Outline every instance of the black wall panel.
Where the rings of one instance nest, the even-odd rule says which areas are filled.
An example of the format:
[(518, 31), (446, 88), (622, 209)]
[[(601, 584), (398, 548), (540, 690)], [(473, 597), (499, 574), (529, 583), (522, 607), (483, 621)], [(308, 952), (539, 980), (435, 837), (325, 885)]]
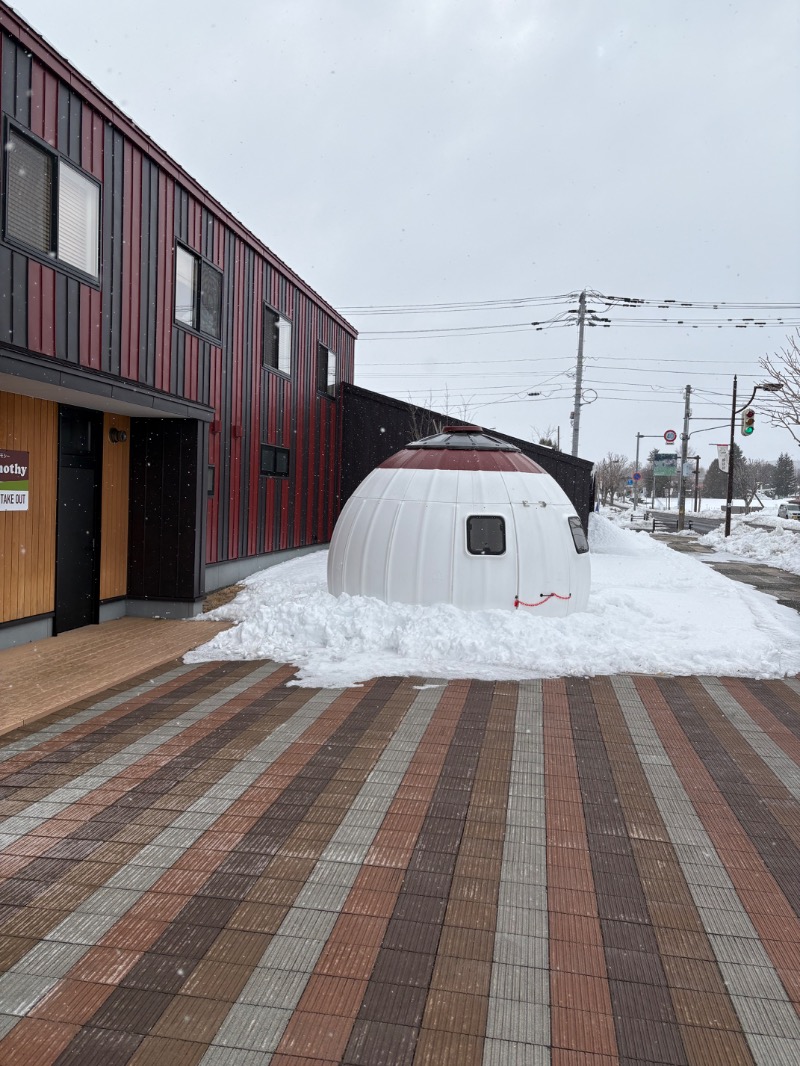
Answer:
[(131, 450), (128, 595), (133, 598), (162, 599), (195, 599), (202, 593), (201, 580), (204, 543), (203, 529), (200, 523), (205, 512), (204, 501), (206, 464), (204, 427), (196, 421), (173, 419), (133, 419), (131, 423)]
[[(466, 425), (464, 421), (369, 391), (345, 382), (339, 391), (342, 414), (341, 486), (337, 513), (360, 483), (373, 469), (413, 440), (437, 432), (441, 425)], [(588, 461), (533, 444), (491, 429), (492, 435), (516, 445), (521, 451), (553, 476), (573, 503), (584, 527), (588, 530), (588, 518), (594, 506), (594, 491), (593, 464)]]

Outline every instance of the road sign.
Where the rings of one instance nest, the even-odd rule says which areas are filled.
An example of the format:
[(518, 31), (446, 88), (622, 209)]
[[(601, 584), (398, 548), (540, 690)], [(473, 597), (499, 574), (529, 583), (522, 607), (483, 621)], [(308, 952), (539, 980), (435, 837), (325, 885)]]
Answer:
[(677, 453), (655, 453), (653, 459), (653, 472), (655, 477), (667, 477), (674, 476), (677, 472)]
[(670, 429), (665, 431), (663, 435), (666, 443), (671, 444), (675, 442), (677, 438), (677, 434), (675, 430)]
[(634, 483), (632, 477), (631, 479), (627, 479), (627, 484), (628, 486), (632, 486)]
[(640, 472), (635, 472), (633, 475), (633, 480), (636, 481), (640, 480), (642, 476)]

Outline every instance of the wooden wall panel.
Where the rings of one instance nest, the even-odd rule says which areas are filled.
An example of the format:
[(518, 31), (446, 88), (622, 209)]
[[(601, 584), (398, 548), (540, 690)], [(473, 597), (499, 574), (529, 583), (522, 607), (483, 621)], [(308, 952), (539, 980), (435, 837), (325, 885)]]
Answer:
[[(100, 585), (100, 601), (127, 595), (129, 480), (130, 452), (130, 417), (106, 413), (104, 417), (103, 438)], [(127, 441), (112, 444), (109, 440), (109, 431), (112, 427), (126, 433)]]
[(0, 392), (0, 448), (30, 452), (29, 511), (0, 511), (0, 623), (52, 612), (54, 608), (58, 408), (56, 404), (23, 396)]

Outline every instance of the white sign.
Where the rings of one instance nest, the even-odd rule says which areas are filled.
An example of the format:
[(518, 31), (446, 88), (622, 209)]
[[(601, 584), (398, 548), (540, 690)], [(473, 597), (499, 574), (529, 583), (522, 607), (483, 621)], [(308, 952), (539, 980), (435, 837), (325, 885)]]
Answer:
[(728, 463), (729, 451), (729, 445), (717, 445), (718, 459), (719, 469), (723, 472), (728, 472), (729, 467)]
[(0, 450), (0, 511), (28, 511), (29, 481), (29, 453), (15, 450)]

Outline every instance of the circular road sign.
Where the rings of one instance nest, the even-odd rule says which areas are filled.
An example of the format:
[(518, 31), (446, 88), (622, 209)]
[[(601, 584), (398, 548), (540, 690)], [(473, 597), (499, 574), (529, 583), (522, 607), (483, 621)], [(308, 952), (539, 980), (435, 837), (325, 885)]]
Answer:
[(633, 481), (637, 481), (641, 479), (641, 473), (637, 472), (636, 471), (633, 475)]
[(666, 443), (671, 444), (675, 442), (677, 438), (677, 434), (675, 430), (670, 429), (664, 432), (664, 439)]

